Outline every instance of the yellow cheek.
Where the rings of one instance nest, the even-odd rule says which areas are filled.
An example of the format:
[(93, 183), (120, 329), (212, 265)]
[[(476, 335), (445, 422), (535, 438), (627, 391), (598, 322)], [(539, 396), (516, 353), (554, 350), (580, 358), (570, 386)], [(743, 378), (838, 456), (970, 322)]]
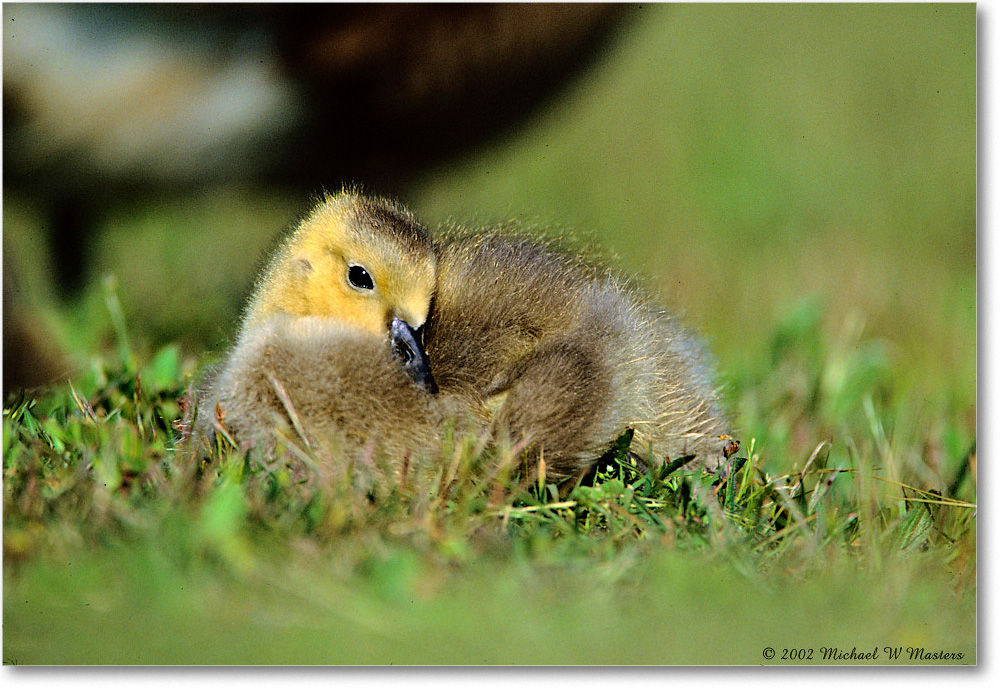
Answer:
[(372, 296), (357, 293), (346, 286), (310, 284), (305, 287), (304, 298), (299, 308), (299, 315), (329, 318), (366, 332), (381, 333), (387, 331), (387, 319), (380, 301)]
[(353, 311), (354, 318), (353, 323), (358, 329), (375, 334), (384, 334), (388, 332), (388, 319), (386, 314), (380, 303), (373, 299), (357, 299), (358, 303)]

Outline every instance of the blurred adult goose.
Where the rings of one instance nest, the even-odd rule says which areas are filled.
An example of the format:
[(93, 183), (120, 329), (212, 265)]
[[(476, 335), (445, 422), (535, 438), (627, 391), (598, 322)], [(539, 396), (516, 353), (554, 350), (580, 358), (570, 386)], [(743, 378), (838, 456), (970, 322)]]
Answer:
[(445, 426), (480, 434), (518, 449), (530, 474), (543, 457), (549, 479), (566, 479), (586, 473), (628, 427), (636, 432), (631, 451), (650, 467), (687, 455), (711, 469), (723, 458), (720, 436), (728, 431), (701, 344), (620, 277), (601, 264), (550, 242), (510, 228), (450, 232), (434, 241), (408, 211), (391, 202), (346, 192), (325, 198), (280, 247), (258, 283), (231, 354), (203, 388), (198, 426), (205, 437), (224, 427), (239, 443), (272, 453), (282, 432), (308, 444), (322, 463), (377, 450), (397, 466), (407, 455), (434, 462)]

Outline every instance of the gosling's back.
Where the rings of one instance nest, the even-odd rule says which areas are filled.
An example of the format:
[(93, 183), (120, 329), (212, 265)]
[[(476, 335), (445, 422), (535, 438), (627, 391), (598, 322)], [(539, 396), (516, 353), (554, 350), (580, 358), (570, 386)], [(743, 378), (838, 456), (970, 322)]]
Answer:
[(428, 355), (440, 387), (466, 396), (472, 406), (491, 411), (495, 429), (527, 444), (528, 455), (545, 456), (550, 476), (567, 477), (587, 469), (629, 426), (638, 433), (633, 448), (651, 464), (693, 453), (708, 467), (714, 467), (722, 456), (719, 435), (727, 431), (705, 353), (697, 340), (664, 312), (654, 307), (638, 290), (601, 263), (575, 253), (556, 242), (542, 240), (507, 227), (443, 240), (438, 245), (438, 284), (426, 335)]

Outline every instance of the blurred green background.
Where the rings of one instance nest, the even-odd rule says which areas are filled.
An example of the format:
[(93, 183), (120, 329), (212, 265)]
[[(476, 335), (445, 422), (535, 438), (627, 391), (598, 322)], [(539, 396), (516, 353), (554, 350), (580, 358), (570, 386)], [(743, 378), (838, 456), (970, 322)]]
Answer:
[(827, 303), (832, 324), (855, 311), (871, 331), (890, 340), (905, 367), (950, 377), (975, 359), (976, 190), (975, 13), (973, 5), (792, 5), (649, 7), (600, 72), (571, 93), (529, 130), (478, 157), (429, 175), (412, 202), (426, 218), (501, 217), (510, 212), (590, 230), (603, 238), (632, 266), (655, 279), (656, 285), (711, 341), (725, 367), (738, 366), (786, 309), (806, 295), (819, 294)]
[[(543, 224), (556, 223), (593, 232), (642, 275), (711, 343), (742, 436), (775, 440), (778, 469), (784, 454), (807, 455), (817, 438), (780, 443), (781, 423), (754, 399), (739, 394), (753, 380), (786, 375), (774, 365), (774, 340), (800, 319), (815, 319), (817, 346), (840, 353), (848, 370), (863, 356), (901, 400), (930, 406), (917, 414), (953, 416), (974, 430), (976, 409), (976, 18), (974, 5), (645, 5), (636, 24), (603, 66), (528, 130), (471, 159), (428, 175), (412, 201), (425, 218), (499, 218), (514, 212)], [(860, 408), (860, 396), (845, 394), (842, 403)]]
[[(600, 59), (524, 125), (475, 151), (424, 172), (395, 193), (432, 228), (445, 221), (485, 222), (514, 218), (542, 227), (586, 235), (608, 247), (707, 340), (719, 363), (719, 378), (741, 437), (767, 440), (780, 468), (838, 430), (836, 422), (804, 433), (793, 418), (775, 419), (781, 395), (802, 393), (775, 389), (769, 401), (745, 391), (766, 378), (791, 388), (803, 387), (779, 366), (782, 341), (809, 338), (817, 360), (801, 362), (834, 397), (833, 412), (859, 408), (871, 390), (909, 417), (948, 418), (965, 428), (955, 447), (974, 440), (976, 409), (976, 12), (974, 4), (692, 5), (641, 5), (628, 17)], [(82, 296), (61, 302), (53, 295), (43, 230), (46, 220), (37, 203), (4, 191), (4, 260), (16, 262), (26, 301), (55, 334), (77, 368), (115, 339), (104, 297), (112, 275), (134, 344), (148, 349), (173, 340), (204, 362), (220, 355), (235, 331), (242, 303), (274, 237), (310, 207), (309, 193), (259, 185), (215, 184), (191, 194), (129, 200), (107, 208), (86, 255), (88, 282)]]
[[(976, 241), (976, 21), (974, 5), (647, 5), (638, 10), (603, 60), (529, 124), (489, 147), (427, 174), (399, 195), (431, 226), (448, 218), (469, 221), (514, 218), (595, 235), (652, 284), (709, 339), (725, 370), (739, 370), (784, 313), (805, 296), (821, 295), (831, 329), (854, 313), (868, 331), (889, 341), (894, 361), (927, 383), (967, 389), (974, 381)], [(115, 274), (131, 327), (153, 343), (182, 338), (194, 352), (228, 338), (261, 256), (275, 234), (309, 206), (309, 199), (267, 190), (222, 186), (183, 199), (155, 200), (111, 209), (88, 258), (95, 292), (104, 273)], [(42, 270), (37, 209), (8, 196), (3, 210), (7, 250)], [(95, 341), (74, 333), (76, 348), (84, 351)], [(44, 269), (32, 290), (44, 294)]]
[[(482, 222), (509, 218), (595, 237), (637, 273), (711, 343), (735, 414), (753, 415), (736, 396), (745, 377), (764, 374), (776, 328), (805, 308), (824, 340), (847, 351), (859, 337), (875, 343), (879, 365), (916, 396), (939, 401), (953, 412), (976, 415), (976, 17), (974, 4), (696, 5), (644, 5), (631, 16), (605, 56), (527, 124), (487, 147), (425, 173), (397, 194), (431, 227), (443, 221)], [(39, 209), (13, 194), (4, 194), (4, 250), (26, 268), (28, 289), (79, 363), (112, 337), (101, 285), (106, 274), (114, 275), (133, 337), (150, 346), (177, 339), (193, 354), (224, 349), (260, 262), (274, 236), (310, 206), (304, 194), (255, 187), (222, 185), (180, 198), (155, 198), (109, 208), (88, 256), (90, 288), (81, 299), (57, 305), (49, 288)]]

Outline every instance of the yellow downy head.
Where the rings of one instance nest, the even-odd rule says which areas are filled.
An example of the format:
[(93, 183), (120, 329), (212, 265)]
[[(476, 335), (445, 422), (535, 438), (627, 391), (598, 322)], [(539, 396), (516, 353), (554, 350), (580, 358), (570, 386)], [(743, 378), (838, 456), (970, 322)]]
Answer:
[(403, 368), (418, 386), (433, 393), (436, 388), (421, 340), (420, 329), (427, 320), (436, 280), (436, 259), (431, 239), (409, 213), (388, 201), (365, 198), (349, 191), (326, 197), (316, 210), (300, 224), (278, 252), (262, 276), (254, 296), (248, 306), (243, 325), (244, 335), (270, 316), (282, 314), (299, 317), (328, 319), (357, 331), (386, 336), (401, 359)]
[(271, 315), (280, 314), (328, 318), (357, 329), (375, 334), (388, 333), (393, 318), (399, 318), (416, 330), (426, 322), (434, 289), (436, 264), (431, 239), (407, 212), (388, 202), (370, 199), (345, 192), (334, 196), (328, 196), (311, 215), (302, 222), (279, 251), (266, 271), (248, 308), (244, 323), (245, 329)]

